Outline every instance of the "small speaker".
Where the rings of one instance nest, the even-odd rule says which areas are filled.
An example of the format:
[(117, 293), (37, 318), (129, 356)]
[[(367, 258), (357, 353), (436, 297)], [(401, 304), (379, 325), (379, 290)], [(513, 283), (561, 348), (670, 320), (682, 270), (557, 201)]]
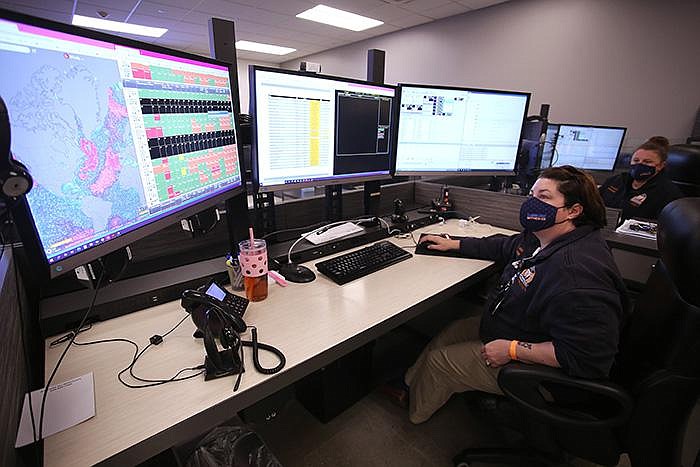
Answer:
[(384, 83), (385, 59), (385, 51), (377, 49), (368, 49), (367, 68), (367, 80), (374, 83), (380, 84)]
[(541, 104), (540, 110), (540, 114), (539, 114), (542, 120), (547, 120), (549, 115), (550, 105), (548, 104)]

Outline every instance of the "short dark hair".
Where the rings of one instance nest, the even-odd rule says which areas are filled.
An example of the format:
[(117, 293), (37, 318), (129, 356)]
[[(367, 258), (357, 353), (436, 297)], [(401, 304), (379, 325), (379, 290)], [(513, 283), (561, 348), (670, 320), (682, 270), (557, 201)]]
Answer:
[(666, 137), (662, 136), (653, 136), (645, 142), (638, 147), (635, 151), (642, 149), (643, 150), (648, 150), (656, 152), (659, 156), (662, 162), (666, 161), (668, 157), (670, 141)]
[(572, 220), (575, 226), (587, 225), (591, 225), (596, 228), (602, 228), (607, 224), (605, 207), (594, 180), (592, 176), (572, 166), (564, 165), (566, 166), (548, 168), (542, 171), (539, 177), (556, 181), (560, 192), (564, 195), (566, 207), (570, 207), (577, 203), (581, 204), (583, 208), (582, 214)]

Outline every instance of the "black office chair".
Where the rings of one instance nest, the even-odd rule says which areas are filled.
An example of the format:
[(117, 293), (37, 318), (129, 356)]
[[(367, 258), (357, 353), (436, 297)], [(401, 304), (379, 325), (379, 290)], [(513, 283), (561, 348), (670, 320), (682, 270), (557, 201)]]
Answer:
[(699, 107), (696, 117), (693, 129), (690, 137), (687, 138), (686, 142), (687, 144), (700, 143), (700, 109)]
[(520, 427), (524, 429), (529, 449), (466, 449), (454, 458), (455, 465), (466, 466), (476, 462), (519, 463), (524, 460), (537, 465), (556, 465), (571, 455), (607, 466), (616, 466), (622, 453), (627, 453), (633, 467), (680, 467), (683, 436), (688, 419), (700, 393), (700, 288), (697, 283), (700, 266), (700, 198), (682, 198), (667, 205), (659, 217), (658, 243), (660, 258), (622, 332), (619, 354), (610, 381), (594, 381), (572, 378), (555, 368), (521, 364), (508, 364), (499, 374), (498, 382), (506, 397), (491, 396), (492, 409), (497, 416), (508, 409), (512, 413), (504, 419), (514, 421), (518, 414)]
[(700, 196), (700, 145), (694, 144), (678, 144), (670, 147), (666, 167), (666, 173), (677, 187), (682, 191), (685, 196)]

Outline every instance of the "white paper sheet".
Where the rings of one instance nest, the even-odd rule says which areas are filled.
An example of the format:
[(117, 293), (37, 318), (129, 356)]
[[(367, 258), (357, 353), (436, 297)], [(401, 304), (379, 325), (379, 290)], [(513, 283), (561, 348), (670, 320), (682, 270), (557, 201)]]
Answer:
[(650, 222), (646, 222), (633, 219), (626, 219), (623, 224), (616, 229), (617, 233), (655, 240), (656, 238), (656, 230), (657, 226), (656, 223)]
[[(46, 406), (44, 411), (43, 432), (44, 438), (76, 425), (95, 416), (94, 385), (93, 372), (50, 387), (46, 400)], [(25, 394), (24, 402), (15, 447), (21, 447), (34, 442), (32, 423), (29, 407), (29, 395)], [(44, 389), (31, 392), (34, 426), (38, 435), (42, 400)]]

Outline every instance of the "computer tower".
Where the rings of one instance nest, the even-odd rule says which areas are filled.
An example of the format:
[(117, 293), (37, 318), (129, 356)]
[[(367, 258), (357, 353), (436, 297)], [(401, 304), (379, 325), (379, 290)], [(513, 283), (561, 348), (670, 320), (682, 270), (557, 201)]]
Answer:
[(372, 367), (372, 354), (375, 342), (371, 342), (300, 380), (295, 387), (297, 400), (311, 413), (324, 424), (328, 422), (368, 394), (371, 389)]

